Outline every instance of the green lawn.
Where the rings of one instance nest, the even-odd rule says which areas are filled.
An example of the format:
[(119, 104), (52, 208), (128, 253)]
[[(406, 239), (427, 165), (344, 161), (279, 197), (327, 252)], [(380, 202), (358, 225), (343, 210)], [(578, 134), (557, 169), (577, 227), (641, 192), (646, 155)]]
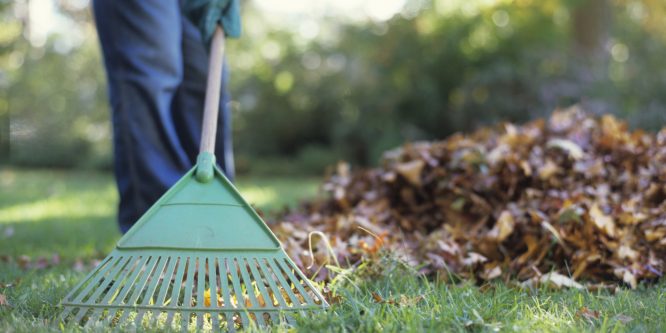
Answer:
[[(298, 331), (450, 331), (615, 331), (666, 331), (666, 283), (641, 288), (637, 291), (621, 290), (614, 294), (607, 291), (593, 292), (577, 291), (519, 290), (499, 284), (480, 288), (470, 285), (452, 285), (424, 279), (388, 256), (378, 262), (366, 264), (352, 272), (344, 271), (332, 287), (340, 296), (339, 303), (333, 304), (331, 311), (299, 318)], [(59, 300), (91, 267), (95, 260), (103, 258), (112, 248), (119, 236), (113, 219), (117, 197), (111, 175), (87, 172), (77, 173), (62, 171), (21, 171), (6, 169), (0, 171), (0, 294), (5, 295), (9, 305), (0, 305), (0, 332), (20, 332), (78, 330), (70, 325), (61, 327), (57, 320)], [(316, 194), (318, 181), (312, 179), (242, 178), (236, 183), (248, 200), (264, 211), (269, 212)], [(579, 310), (584, 307), (589, 308), (587, 315)], [(87, 330), (103, 331), (101, 326)], [(384, 301), (377, 302), (373, 293)]]

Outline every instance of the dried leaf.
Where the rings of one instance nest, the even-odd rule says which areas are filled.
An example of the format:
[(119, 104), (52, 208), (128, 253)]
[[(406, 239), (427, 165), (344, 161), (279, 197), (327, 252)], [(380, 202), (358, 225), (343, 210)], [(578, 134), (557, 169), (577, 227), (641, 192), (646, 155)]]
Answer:
[(590, 309), (586, 307), (582, 307), (577, 311), (576, 315), (583, 318), (590, 320), (594, 320), (599, 319), (600, 315), (600, 311), (596, 310), (590, 310)]
[(6, 296), (4, 294), (0, 294), (0, 307), (5, 306), (10, 306), (9, 302), (7, 300)]
[(560, 167), (557, 164), (550, 160), (547, 160), (545, 164), (540, 167), (538, 171), (540, 179), (544, 180), (548, 180), (560, 171)]
[(575, 160), (579, 160), (583, 158), (585, 154), (580, 146), (574, 142), (570, 140), (555, 138), (557, 139), (550, 139), (546, 146), (550, 148), (555, 147), (553, 148), (558, 148), (568, 153), (569, 157)]
[(211, 297), (210, 293), (210, 289), (206, 289), (204, 293), (204, 306), (206, 307), (210, 307), (211, 303), (210, 299)]
[(420, 295), (413, 297), (409, 297), (405, 295), (400, 295), (400, 300), (399, 298), (398, 304), (402, 306), (414, 306), (418, 304), (420, 302), (425, 299), (425, 295)]
[(611, 217), (603, 213), (596, 202), (595, 202), (589, 210), (589, 215), (596, 227), (603, 231), (608, 235), (615, 238), (616, 232), (615, 223)]
[(25, 255), (21, 255), (17, 260), (17, 262), (18, 266), (22, 269), (28, 269), (31, 263), (31, 259), (29, 256)]
[(638, 258), (639, 254), (638, 252), (632, 249), (629, 245), (625, 244), (624, 244), (619, 247), (619, 248), (617, 252), (619, 258), (622, 259), (636, 260)]
[(629, 285), (632, 289), (633, 289), (637, 288), (638, 284), (638, 282), (636, 277), (633, 272), (626, 268), (616, 268), (614, 271), (615, 275), (621, 277), (622, 281)]
[(500, 242), (504, 241), (513, 232), (515, 223), (513, 216), (509, 211), (505, 210), (500, 215), (494, 227), (488, 234), (490, 238)]
[(395, 167), (397, 172), (412, 184), (416, 186), (421, 186), (421, 173), (425, 164), (424, 160), (420, 160), (415, 160), (408, 162), (400, 164)]
[(565, 287), (569, 288), (580, 289), (585, 288), (581, 284), (568, 277), (563, 275), (556, 272), (553, 272), (539, 276), (533, 278), (524, 282), (522, 286), (531, 287), (536, 287), (540, 285), (544, 285), (558, 289)]
[(382, 296), (375, 292), (372, 292), (372, 296), (373, 298), (376, 303), (382, 303), (384, 302), (384, 298)]
[(462, 260), (462, 264), (466, 266), (471, 266), (480, 263), (486, 262), (487, 258), (482, 255), (478, 254), (479, 253), (470, 252), (466, 258)]
[(498, 266), (497, 266), (490, 268), (486, 268), (482, 274), (483, 279), (487, 281), (492, 280), (501, 276), (502, 272), (502, 269)]

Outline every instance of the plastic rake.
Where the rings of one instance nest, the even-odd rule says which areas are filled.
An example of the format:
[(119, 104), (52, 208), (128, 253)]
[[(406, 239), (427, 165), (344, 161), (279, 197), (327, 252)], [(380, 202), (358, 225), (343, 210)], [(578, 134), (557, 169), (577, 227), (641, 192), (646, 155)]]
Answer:
[(294, 322), (293, 312), (325, 309), (329, 306), (321, 294), (304, 275), (282, 249), (278, 240), (262, 220), (215, 165), (214, 146), (225, 34), (217, 28), (213, 41), (204, 114), (201, 148), (197, 164), (158, 200), (117, 243), (115, 249), (61, 301), (64, 320), (84, 325), (101, 322), (116, 327), (131, 325), (161, 329), (167, 328), (229, 330)]

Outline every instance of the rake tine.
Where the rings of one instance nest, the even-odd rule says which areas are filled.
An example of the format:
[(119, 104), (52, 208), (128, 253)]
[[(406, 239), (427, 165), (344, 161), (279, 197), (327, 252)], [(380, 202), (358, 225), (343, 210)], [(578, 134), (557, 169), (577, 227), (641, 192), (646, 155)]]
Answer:
[(254, 288), (252, 285), (252, 280), (250, 279), (246, 268), (247, 262), (244, 258), (237, 258), (238, 267), (240, 272), (240, 276), (242, 279), (242, 284), (245, 285), (248, 296), (253, 307), (258, 307), (260, 306), (255, 294)]
[[(266, 265), (267, 259), (260, 259), (258, 261), (260, 269), (262, 272), (272, 291), (274, 296), (282, 308), (287, 308), (287, 301), (283, 296), (271, 275), (270, 269)], [(271, 301), (272, 304), (272, 298)]]
[(284, 258), (287, 263), (289, 267), (292, 267), (292, 271), (296, 273), (296, 274), (313, 293), (316, 298), (315, 303), (319, 300), (320, 304), (317, 305), (322, 305), (326, 304), (323, 296), (319, 291), (311, 282), (295, 265), (289, 258)]
[[(134, 266), (130, 269), (131, 273), (130, 277), (126, 280), (124, 284), (117, 297), (112, 300), (111, 304), (115, 305), (119, 305), (123, 302), (127, 295), (131, 290), (138, 276), (143, 268), (150, 257), (148, 256), (144, 256), (131, 265)], [(118, 321), (118, 325), (124, 325), (124, 320), (131, 311), (128, 309), (124, 309), (121, 317)], [(116, 316), (118, 309), (114, 313), (112, 318)]]
[(267, 314), (270, 319), (272, 325), (277, 325), (279, 322), (279, 316), (277, 312), (273, 311), (266, 311), (265, 314)]
[[(239, 266), (240, 273), (243, 280), (243, 284), (244, 284), (252, 306), (253, 307), (259, 308), (260, 306), (259, 302), (256, 297), (254, 288), (252, 285), (252, 281), (249, 277), (246, 267), (247, 264), (245, 258), (238, 258)], [(259, 326), (265, 326), (264, 320), (262, 316), (255, 313), (254, 316)]]
[[(153, 298), (153, 294), (154, 294), (158, 284), (160, 276), (163, 272), (169, 258), (164, 258), (160, 257), (158, 258), (159, 264), (157, 268), (152, 275), (152, 280), (145, 293), (144, 298), (141, 305), (148, 305)], [(136, 327), (140, 326), (142, 320), (147, 310), (143, 309), (139, 311), (139, 312), (135, 321)], [(150, 278), (150, 274), (148, 277)]]
[(284, 314), (284, 315), (286, 323), (291, 326), (294, 326), (296, 324), (296, 320), (295, 319), (291, 314), (287, 313)]
[(138, 276), (148, 260), (149, 260), (149, 256), (144, 256), (139, 261), (138, 259), (131, 270), (132, 274), (130, 276), (126, 281), (118, 295), (112, 302), (112, 304), (117, 305), (123, 302), (131, 290)]
[(109, 309), (109, 311), (108, 315), (103, 322), (104, 322), (105, 325), (111, 325), (116, 316), (116, 315), (120, 309), (116, 308), (114, 309)]
[[(224, 267), (224, 276), (224, 283), (221, 283), (222, 290), (225, 294), (225, 296), (229, 298), (227, 303), (230, 308), (234, 308), (238, 307), (238, 296), (236, 299), (236, 305), (231, 299), (231, 295), (233, 290), (231, 288), (235, 288), (233, 286), (233, 278), (230, 277), (232, 269), (233, 262), (231, 258), (225, 258)], [(231, 278), (232, 285), (229, 289), (229, 280)], [(227, 301), (227, 299), (224, 300)]]
[[(169, 316), (167, 319), (167, 323), (168, 321), (169, 328), (173, 329), (173, 327), (177, 327), (179, 326), (181, 321), (182, 321), (182, 313), (178, 312), (176, 311), (178, 310), (170, 310), (169, 312), (168, 310)], [(173, 320), (173, 323), (171, 323), (171, 320)], [(182, 332), (182, 328), (181, 326), (181, 330)]]
[(80, 324), (84, 316), (91, 310), (86, 307), (80, 307), (80, 309), (75, 318), (74, 322), (78, 324)]
[(119, 323), (124, 325), (125, 324), (127, 323), (127, 320), (130, 315), (134, 310), (135, 309), (125, 308), (121, 316), (118, 320)]
[[(227, 260), (226, 258), (219, 258), (220, 280), (220, 286), (222, 290), (223, 297), (224, 303), (224, 307), (231, 309), (235, 306), (231, 302), (230, 292), (228, 285)], [(225, 313), (225, 317), (227, 324), (230, 329), (234, 328), (233, 314)]]
[(160, 309), (156, 309), (155, 312), (151, 318), (149, 323), (150, 327), (159, 328), (166, 331), (171, 329), (170, 328), (170, 327), (160, 325), (160, 318), (164, 318), (165, 321), (168, 314), (167, 311)]
[[(100, 303), (105, 305), (109, 304), (113, 297), (117, 295), (117, 292), (123, 284), (124, 286), (123, 279), (117, 279), (122, 270), (131, 262), (132, 257), (127, 257), (127, 259), (118, 266), (110, 276), (113, 277), (113, 285), (106, 287), (109, 289)], [(109, 309), (109, 316), (106, 321), (110, 322), (114, 319), (118, 309)]]
[(60, 315), (61, 321), (65, 322), (67, 318), (73, 310), (74, 308), (70, 306), (65, 306), (63, 310)]
[(227, 329), (228, 329), (229, 332), (236, 332), (235, 322), (233, 318), (236, 313), (229, 313), (229, 315), (225, 315), (227, 319), (228, 325)]
[(210, 313), (212, 329), (215, 331), (219, 330), (220, 328), (219, 316), (218, 312), (212, 312)]
[(105, 309), (101, 308), (96, 308), (98, 309), (93, 309), (91, 314), (88, 319), (84, 327), (89, 327), (99, 320), (102, 314)]
[(109, 263), (113, 260), (111, 259), (116, 260), (116, 258), (112, 256), (109, 256), (98, 266), (99, 270), (95, 269), (91, 272), (83, 279), (65, 296), (64, 301), (73, 301), (71, 299), (82, 286), (94, 275), (96, 271), (101, 273), (109, 268), (113, 263)]
[(135, 305), (145, 288), (157, 264), (160, 260), (160, 258), (151, 257), (142, 269), (142, 274), (140, 271), (140, 278), (137, 279), (133, 287), (135, 287), (130, 297), (126, 303), (131, 305)]
[[(171, 257), (169, 263), (169, 264), (163, 276), (159, 277), (159, 275), (157, 280), (162, 279), (162, 282), (160, 286), (160, 290), (159, 294), (156, 299), (154, 304), (157, 306), (163, 306), (165, 302), (166, 295), (171, 284), (171, 279), (175, 272), (176, 265), (179, 261), (179, 257)], [(151, 319), (151, 326), (157, 323), (159, 318), (162, 313), (160, 312)]]
[[(160, 258), (150, 257), (148, 262), (146, 263), (145, 267), (142, 268), (143, 272), (140, 277), (134, 285), (134, 290), (126, 303), (127, 304), (132, 306), (135, 305), (143, 290), (159, 259)], [(120, 319), (120, 322), (125, 322), (128, 318), (132, 311), (126, 311)]]
[[(185, 273), (185, 266), (187, 266), (189, 259), (185, 257), (179, 257), (178, 264), (178, 271), (174, 278), (174, 283), (170, 300), (171, 300), (173, 306), (177, 306), (178, 299), (180, 294), (181, 287), (184, 273)], [(167, 319), (166, 320), (165, 325), (170, 327), (175, 313), (175, 311), (168, 311)]]
[(110, 295), (110, 289), (112, 285), (116, 283), (115, 279), (118, 275), (118, 273), (126, 266), (123, 264), (121, 265), (117, 265), (112, 271), (112, 272), (107, 275), (107, 278), (101, 281), (100, 284), (93, 294), (88, 298), (88, 302), (92, 300), (94, 303), (98, 299), (101, 294), (105, 292)]
[[(251, 274), (254, 278), (254, 280), (264, 301), (264, 307), (268, 308), (273, 306), (273, 301), (266, 289), (263, 281), (261, 276), (257, 270), (256, 265), (258, 265), (256, 258), (250, 258), (248, 265), (250, 268)], [(270, 300), (270, 306), (268, 305)]]
[[(204, 300), (205, 296), (205, 283), (207, 264), (205, 258), (200, 257), (196, 260), (198, 261), (198, 266), (197, 279), (198, 277), (197, 286), (197, 307), (205, 308)], [(203, 313), (196, 313), (196, 322), (197, 328), (202, 329), (203, 327)], [(211, 304), (216, 301), (216, 295), (210, 295)]]
[(243, 312), (239, 312), (239, 315), (243, 324), (242, 329), (245, 330), (250, 330), (250, 328), (253, 322), (252, 321), (248, 311), (241, 311)]
[[(100, 283), (110, 268), (111, 265), (103, 267), (100, 271), (93, 271), (86, 280), (91, 281), (78, 296), (71, 303), (82, 303), (83, 299), (87, 296), (94, 287)], [(114, 264), (117, 262), (119, 261), (115, 261)]]
[[(190, 264), (188, 266), (187, 280), (184, 285), (185, 291), (183, 302), (183, 306), (187, 307), (191, 306), (193, 289), (194, 287), (194, 274), (196, 270), (196, 260), (194, 257), (190, 257), (189, 260)], [(186, 331), (189, 325), (191, 313), (186, 313), (183, 311), (181, 311), (181, 315), (182, 321), (181, 323), (183, 331)]]
[(300, 302), (296, 296), (291, 289), (280, 270), (273, 261), (275, 260), (268, 260), (268, 264), (269, 264), (278, 280), (281, 284), (283, 288), (292, 301), (292, 307), (296, 307), (296, 306), (300, 305)]
[(314, 301), (310, 296), (303, 288), (300, 282), (294, 275), (291, 270), (291, 268), (286, 266), (285, 261), (286, 260), (276, 260), (282, 269), (282, 270), (286, 272), (286, 273), (300, 293), (304, 299), (304, 301), (308, 304), (315, 305)]
[[(236, 271), (236, 259), (231, 259), (230, 270), (231, 279), (234, 289), (236, 297), (237, 307), (242, 309), (245, 305), (245, 301), (239, 281), (239, 278)], [(243, 326), (244, 329), (247, 329), (249, 323), (248, 322), (247, 317), (240, 313)]]
[[(217, 289), (218, 285), (216, 261), (215, 257), (207, 257), (208, 273), (209, 288), (211, 301), (211, 308), (218, 309), (218, 302)], [(213, 310), (211, 313), (211, 323), (214, 330), (219, 330), (220, 326), (219, 322), (218, 313)]]
[[(105, 268), (104, 273), (100, 272), (100, 276), (105, 277), (99, 281), (99, 286), (95, 290), (91, 296), (87, 298), (87, 301), (91, 301), (95, 302), (103, 292), (106, 292), (110, 286), (114, 283), (114, 279), (117, 275), (120, 270), (124, 267), (125, 263), (118, 263), (107, 275), (107, 271)], [(88, 312), (92, 312), (91, 313), (86, 323), (86, 327), (87, 326), (98, 317), (104, 309), (89, 309), (85, 308), (85, 312), (82, 308), (77, 314), (75, 318), (75, 322), (79, 323)], [(80, 297), (80, 302), (83, 302), (84, 297)], [(120, 262), (119, 260), (113, 263)]]
[(132, 258), (133, 257), (126, 257), (128, 258), (121, 263), (115, 268), (113, 274), (112, 272), (110, 276), (114, 279), (111, 281), (112, 285), (107, 286), (108, 291), (100, 303), (103, 304), (109, 304), (110, 301), (116, 293), (119, 288), (123, 285), (123, 279), (116, 280), (122, 270), (128, 265)]
[[(170, 329), (174, 328), (173, 327), (172, 322), (175, 315), (175, 310), (168, 310), (167, 313), (167, 317), (165, 321), (165, 328)], [(175, 324), (177, 324), (176, 322)]]

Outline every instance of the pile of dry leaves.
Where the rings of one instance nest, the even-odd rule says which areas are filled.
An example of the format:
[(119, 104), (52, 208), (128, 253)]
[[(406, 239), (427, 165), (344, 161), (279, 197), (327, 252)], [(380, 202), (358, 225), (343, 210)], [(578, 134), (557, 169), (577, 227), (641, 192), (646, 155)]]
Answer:
[[(381, 168), (351, 172), (346, 164), (341, 164), (325, 184), (326, 198), (304, 204), (298, 209), (284, 215), (272, 227), (291, 257), (308, 273), (318, 272), (318, 279), (327, 279), (329, 272), (321, 266), (338, 261), (343, 265), (353, 265), (363, 256), (373, 256), (383, 249), (397, 253), (427, 274), (439, 272), (484, 281), (496, 279), (538, 282), (547, 277), (577, 287), (577, 280), (593, 283), (623, 283), (634, 288), (641, 281), (659, 280), (666, 268), (666, 127), (656, 134), (629, 130), (626, 124), (609, 115), (598, 118), (587, 115), (577, 107), (556, 111), (549, 120), (537, 120), (521, 126), (510, 124), (481, 129), (469, 135), (456, 134), (443, 141), (414, 143), (386, 153)], [(311, 262), (309, 241), (311, 237), (315, 263), (309, 269)]]

